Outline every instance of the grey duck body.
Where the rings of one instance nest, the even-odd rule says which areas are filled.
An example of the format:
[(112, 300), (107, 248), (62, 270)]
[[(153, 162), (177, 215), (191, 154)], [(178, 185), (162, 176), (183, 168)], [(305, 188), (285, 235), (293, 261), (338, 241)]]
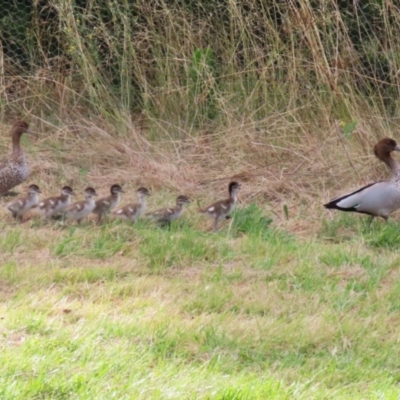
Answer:
[(335, 209), (346, 212), (355, 212), (369, 215), (373, 217), (381, 217), (387, 221), (389, 215), (400, 208), (400, 166), (391, 156), (391, 152), (396, 151), (400, 151), (400, 146), (398, 146), (396, 141), (390, 138), (384, 138), (377, 143), (374, 147), (374, 152), (376, 156), (388, 166), (391, 171), (392, 175), (390, 179), (370, 184), (363, 187), (355, 191), (333, 199), (323, 206), (328, 209)]
[(12, 132), (13, 153), (9, 157), (0, 163), (0, 196), (3, 195), (16, 186), (24, 182), (29, 177), (29, 168), (25, 158), (25, 156), (20, 147), (20, 139), (23, 133), (29, 132), (29, 125), (23, 121), (18, 121), (13, 125)]

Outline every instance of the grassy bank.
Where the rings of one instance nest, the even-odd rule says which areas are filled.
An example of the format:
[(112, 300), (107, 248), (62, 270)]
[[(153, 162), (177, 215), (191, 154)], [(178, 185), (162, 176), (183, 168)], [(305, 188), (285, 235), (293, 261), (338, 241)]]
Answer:
[(134, 227), (116, 223), (98, 228), (89, 223), (81, 227), (45, 226), (34, 219), (21, 226), (3, 227), (0, 239), (4, 261), (1, 270), (1, 398), (8, 399), (46, 398), (144, 398), (295, 399), (349, 398), (360, 399), (397, 398), (398, 388), (398, 236), (396, 223), (367, 225), (358, 218), (345, 216), (319, 224), (317, 238), (300, 239), (263, 219), (247, 225), (242, 218), (245, 210), (238, 212), (232, 224), (216, 234), (204, 233), (199, 229), (200, 220), (187, 218), (169, 232), (144, 222)]

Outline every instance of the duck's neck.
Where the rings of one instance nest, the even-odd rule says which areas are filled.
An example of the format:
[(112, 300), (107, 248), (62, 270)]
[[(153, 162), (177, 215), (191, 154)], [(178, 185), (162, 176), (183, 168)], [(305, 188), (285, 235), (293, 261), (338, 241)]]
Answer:
[(68, 194), (62, 194), (61, 197), (61, 201), (69, 205), (71, 201), (71, 196)]
[(237, 201), (237, 194), (235, 189), (234, 189), (232, 190), (231, 190), (230, 194), (230, 198), (231, 202), (236, 203)]
[(39, 194), (35, 192), (36, 193), (29, 193), (28, 198), (29, 196), (29, 202), (35, 204), (37, 204), (39, 200)]
[(17, 131), (13, 133), (12, 138), (13, 154), (19, 154), (21, 153), (20, 140), (22, 135), (23, 134)]
[(88, 205), (92, 205), (96, 202), (95, 201), (92, 196), (93, 195), (87, 195), (86, 198), (86, 202)]
[(140, 207), (143, 211), (146, 207), (146, 199), (144, 195), (139, 195), (138, 198), (140, 206)]
[(381, 158), (381, 160), (388, 166), (392, 173), (392, 177), (396, 179), (400, 179), (400, 166), (398, 162), (394, 159), (392, 158), (390, 154), (388, 154)]
[(113, 206), (117, 206), (120, 202), (121, 200), (121, 196), (120, 192), (116, 192), (118, 193), (112, 193), (112, 196), (111, 196), (113, 204), (115, 205)]

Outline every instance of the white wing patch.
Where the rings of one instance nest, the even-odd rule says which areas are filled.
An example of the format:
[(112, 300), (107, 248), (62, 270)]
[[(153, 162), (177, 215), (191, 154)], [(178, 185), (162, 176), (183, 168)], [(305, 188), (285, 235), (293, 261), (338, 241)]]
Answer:
[(210, 207), (206, 210), (209, 212), (213, 212), (215, 209), (215, 207), (213, 206), (211, 207)]

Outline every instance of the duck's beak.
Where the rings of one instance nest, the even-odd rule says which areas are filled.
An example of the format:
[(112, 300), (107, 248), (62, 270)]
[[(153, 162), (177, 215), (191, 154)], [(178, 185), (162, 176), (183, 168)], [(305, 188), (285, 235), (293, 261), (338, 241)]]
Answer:
[(394, 149), (396, 151), (400, 151), (400, 146), (398, 145), (396, 145)]
[(27, 133), (28, 133), (30, 138), (34, 139), (32, 140), (34, 141), (38, 140), (39, 136), (38, 131), (34, 130), (33, 130), (30, 126), (26, 132)]

